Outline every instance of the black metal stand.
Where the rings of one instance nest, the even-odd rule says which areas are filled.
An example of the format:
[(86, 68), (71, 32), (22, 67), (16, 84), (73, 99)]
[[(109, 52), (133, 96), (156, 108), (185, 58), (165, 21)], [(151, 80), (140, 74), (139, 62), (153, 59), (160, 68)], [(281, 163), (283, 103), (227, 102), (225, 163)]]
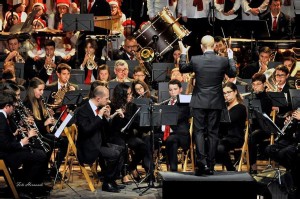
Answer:
[(209, 6), (210, 12), (209, 10), (209, 15), (208, 19), (211, 20), (208, 22), (212, 22), (210, 24), (212, 27), (212, 35), (214, 38), (215, 34), (215, 10), (216, 8), (213, 0), (210, 4), (209, 2)]

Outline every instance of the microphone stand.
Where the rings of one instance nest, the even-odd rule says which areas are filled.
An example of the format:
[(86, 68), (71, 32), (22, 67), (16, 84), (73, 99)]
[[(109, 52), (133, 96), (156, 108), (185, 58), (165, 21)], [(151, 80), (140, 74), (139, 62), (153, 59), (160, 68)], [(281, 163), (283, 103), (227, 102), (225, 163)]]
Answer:
[(212, 27), (212, 34), (214, 38), (215, 34), (215, 11), (216, 7), (215, 6), (214, 1), (213, 1), (209, 3), (209, 10), (210, 8), (209, 14), (209, 18), (208, 16), (209, 23)]

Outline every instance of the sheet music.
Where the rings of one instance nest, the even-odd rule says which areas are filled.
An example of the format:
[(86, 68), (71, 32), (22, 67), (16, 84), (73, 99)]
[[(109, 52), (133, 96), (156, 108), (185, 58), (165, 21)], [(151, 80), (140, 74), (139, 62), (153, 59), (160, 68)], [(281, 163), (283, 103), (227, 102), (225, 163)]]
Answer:
[(126, 125), (126, 126), (121, 129), (121, 132), (124, 132), (131, 124), (136, 116), (140, 110), (142, 108), (138, 108), (137, 110)]
[(281, 131), (278, 127), (271, 119), (266, 113), (263, 113), (263, 116), (271, 122), (273, 123), (280, 135), (281, 134), (283, 133)]
[(66, 126), (73, 116), (73, 114), (69, 113), (63, 122), (60, 126), (55, 133), (55, 137), (58, 138), (61, 134)]
[(187, 95), (179, 94), (179, 102), (182, 103), (190, 103), (192, 96), (193, 95)]

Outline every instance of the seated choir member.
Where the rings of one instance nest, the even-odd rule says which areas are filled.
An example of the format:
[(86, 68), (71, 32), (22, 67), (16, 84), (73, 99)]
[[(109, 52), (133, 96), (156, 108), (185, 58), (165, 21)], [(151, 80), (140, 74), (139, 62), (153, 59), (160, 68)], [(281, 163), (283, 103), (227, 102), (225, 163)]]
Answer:
[[(40, 79), (34, 76), (30, 82), (27, 90), (27, 94), (24, 103), (26, 107), (30, 110), (33, 115), (34, 121), (36, 125), (39, 132), (44, 139), (45, 143), (49, 145), (49, 151), (47, 155), (48, 160), (50, 160), (54, 147), (59, 149), (55, 157), (55, 161), (50, 170), (49, 173), (51, 177), (60, 177), (57, 179), (61, 180), (61, 174), (59, 173), (59, 169), (64, 159), (67, 152), (68, 144), (67, 139), (62, 137), (56, 139), (54, 135), (51, 131), (51, 126), (55, 125), (55, 121), (53, 117), (53, 111), (49, 110), (44, 101), (42, 96), (45, 88), (45, 83)], [(44, 167), (48, 168), (48, 162)]]
[(231, 160), (229, 151), (234, 149), (242, 147), (244, 140), (244, 134), (245, 124), (247, 117), (247, 111), (236, 85), (231, 82), (227, 82), (223, 87), (223, 92), (225, 100), (227, 104), (227, 109), (229, 113), (231, 123), (221, 123), (220, 125), (219, 133), (221, 137), (219, 141), (217, 153), (217, 161), (219, 160), (222, 164), (226, 166), (226, 171), (234, 171), (236, 170)]
[(124, 186), (117, 185), (115, 181), (120, 173), (119, 166), (121, 159), (121, 151), (112, 146), (107, 144), (102, 136), (109, 130), (110, 108), (108, 105), (109, 101), (109, 91), (106, 87), (102, 86), (96, 86), (88, 102), (84, 104), (76, 110), (76, 124), (78, 127), (78, 136), (76, 144), (77, 148), (78, 156), (78, 161), (82, 164), (93, 164), (98, 158), (103, 172), (104, 178), (102, 189), (103, 191), (114, 192), (120, 192), (120, 188), (124, 188)]

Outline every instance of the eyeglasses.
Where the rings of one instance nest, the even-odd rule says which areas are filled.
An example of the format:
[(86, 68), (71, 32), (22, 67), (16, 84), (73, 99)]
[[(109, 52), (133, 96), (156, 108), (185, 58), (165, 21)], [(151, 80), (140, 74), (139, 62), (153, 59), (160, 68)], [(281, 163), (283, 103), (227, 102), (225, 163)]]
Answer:
[(126, 48), (136, 48), (137, 46), (138, 45), (135, 45), (131, 46), (126, 46)]
[(121, 72), (127, 72), (129, 70), (127, 69), (117, 69), (116, 71), (120, 73)]
[(223, 92), (223, 95), (227, 95), (233, 92), (234, 91), (226, 91), (228, 92)]
[(283, 74), (277, 74), (274, 76), (279, 77), (285, 77), (287, 75)]

